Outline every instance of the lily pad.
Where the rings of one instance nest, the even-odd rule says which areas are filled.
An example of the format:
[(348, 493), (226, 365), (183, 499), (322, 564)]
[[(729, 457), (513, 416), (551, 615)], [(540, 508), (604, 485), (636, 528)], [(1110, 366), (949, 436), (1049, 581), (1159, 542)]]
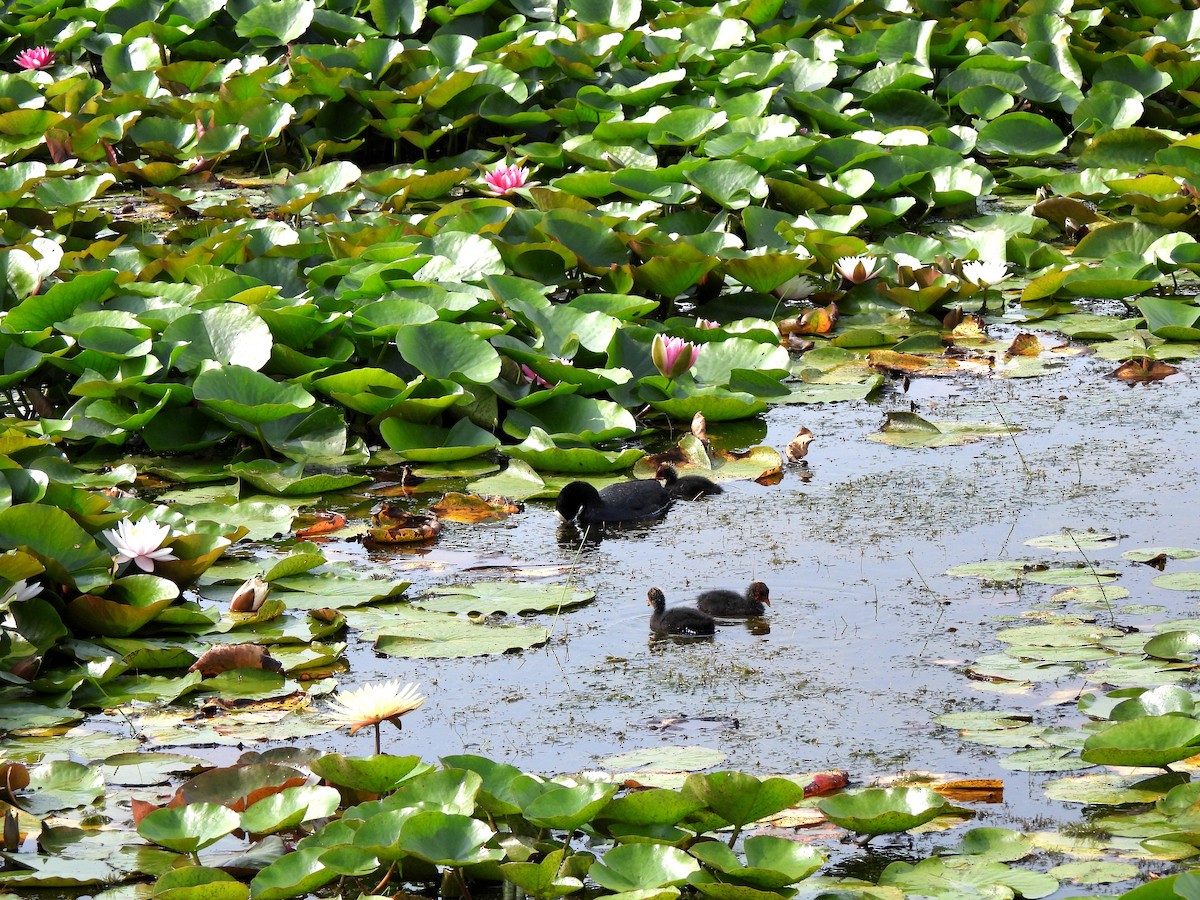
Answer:
[(484, 625), (449, 618), (444, 621), (400, 624), (380, 632), (375, 643), (376, 650), (389, 656), (412, 658), (455, 658), (503, 653), (530, 648), (546, 642), (550, 635), (549, 629), (539, 626)]
[(426, 594), (411, 601), (412, 606), (431, 611), (475, 615), (499, 613), (510, 615), (537, 612), (557, 612), (578, 607), (593, 600), (596, 593), (564, 585), (550, 584), (542, 585), (508, 582), (477, 582), (472, 584), (434, 587)]
[(929, 788), (899, 787), (895, 788), (871, 788), (860, 791), (843, 793), (818, 800), (817, 807), (833, 823), (859, 834), (874, 835), (906, 831), (924, 824), (941, 815), (972, 815), (969, 811), (951, 804), (939, 794)]

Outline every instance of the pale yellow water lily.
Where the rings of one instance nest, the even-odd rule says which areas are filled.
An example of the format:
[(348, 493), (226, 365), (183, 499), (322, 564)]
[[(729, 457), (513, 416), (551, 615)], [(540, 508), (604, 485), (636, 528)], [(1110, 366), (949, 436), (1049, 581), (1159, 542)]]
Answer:
[(409, 683), (402, 686), (399, 679), (367, 684), (356, 690), (343, 693), (334, 701), (329, 720), (337, 727), (349, 727), (351, 736), (367, 726), (375, 727), (376, 753), (380, 753), (380, 740), (379, 725), (387, 720), (400, 729), (400, 718), (424, 704), (425, 697), (418, 693), (419, 684)]

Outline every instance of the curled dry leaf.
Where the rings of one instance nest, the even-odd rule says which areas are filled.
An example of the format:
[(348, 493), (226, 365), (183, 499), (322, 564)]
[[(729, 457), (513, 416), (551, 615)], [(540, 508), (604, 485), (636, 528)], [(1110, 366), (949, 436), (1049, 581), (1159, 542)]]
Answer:
[(1145, 358), (1127, 360), (1112, 373), (1118, 379), (1131, 382), (1144, 382), (1161, 380), (1177, 373), (1178, 368), (1162, 361)]
[(262, 669), (283, 675), (283, 665), (271, 656), (266, 648), (253, 644), (223, 644), (215, 646), (204, 652), (188, 670), (190, 672), (199, 672), (202, 677), (211, 677), (230, 670), (241, 668)]
[(28, 787), (30, 780), (27, 767), (23, 763), (9, 762), (0, 764), (0, 782), (3, 792), (3, 799), (10, 803), (15, 792)]
[(706, 419), (701, 411), (697, 411), (693, 417), (691, 424), (691, 432), (693, 436), (703, 444), (707, 444), (709, 440), (707, 432), (707, 426)]
[(804, 788), (804, 796), (809, 797), (828, 793), (846, 787), (849, 783), (849, 776), (846, 770), (826, 770), (810, 774), (812, 779)]
[(961, 306), (956, 306), (948, 311), (942, 320), (943, 328), (948, 331), (952, 331), (963, 322), (964, 314)]
[(941, 358), (934, 358), (887, 350), (873, 350), (868, 353), (868, 364), (870, 368), (895, 375), (914, 376), (941, 376), (955, 374), (959, 368), (955, 361)]
[(437, 503), (430, 507), (430, 511), (442, 519), (459, 522), (472, 523), (498, 520), (523, 510), (523, 504), (513, 501), (501, 496), (484, 496), (454, 492), (446, 492)]
[(312, 523), (298, 529), (294, 533), (296, 537), (305, 539), (326, 534), (345, 527), (347, 523), (346, 517), (340, 513), (325, 511), (318, 511), (312, 514)]
[(784, 337), (796, 334), (805, 335), (817, 335), (830, 333), (836, 326), (839, 316), (839, 310), (835, 303), (831, 303), (827, 306), (806, 310), (801, 316), (787, 318), (779, 321), (777, 326)]
[(800, 462), (806, 455), (808, 447), (814, 439), (813, 433), (806, 427), (801, 426), (796, 435), (787, 446), (786, 451), (787, 458), (793, 462)]
[(438, 517), (430, 513), (412, 513), (390, 504), (386, 504), (372, 516), (372, 525), (367, 534), (367, 541), (379, 544), (411, 543), (433, 540), (439, 535), (442, 527)]
[(1006, 357), (1036, 357), (1040, 355), (1042, 350), (1040, 342), (1036, 336), (1030, 333), (1022, 332), (1015, 337), (1005, 353)]
[(966, 779), (931, 785), (932, 789), (942, 796), (955, 801), (970, 802), (1003, 803), (1003, 781), (998, 779)]
[(270, 585), (264, 581), (261, 575), (256, 575), (246, 580), (233, 595), (230, 602), (230, 612), (243, 613), (250, 613), (259, 610), (270, 592)]
[(814, 348), (815, 342), (795, 334), (784, 335), (782, 344), (785, 349), (792, 353), (804, 353)]

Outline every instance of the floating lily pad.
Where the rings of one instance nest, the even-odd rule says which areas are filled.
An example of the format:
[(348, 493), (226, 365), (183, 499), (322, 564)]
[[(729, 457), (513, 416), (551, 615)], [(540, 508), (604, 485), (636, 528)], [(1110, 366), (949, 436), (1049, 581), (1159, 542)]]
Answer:
[(612, 891), (629, 891), (684, 884), (691, 874), (699, 870), (700, 866), (696, 860), (680, 849), (659, 844), (637, 843), (621, 845), (613, 848), (589, 870), (589, 877), (602, 886)]
[(511, 615), (534, 612), (556, 612), (577, 607), (594, 599), (595, 592), (573, 588), (569, 585), (546, 584), (541, 585), (507, 582), (478, 582), (473, 584), (434, 587), (427, 594), (410, 601), (413, 606), (431, 611), (478, 615), (500, 613)]
[(499, 439), (465, 418), (461, 419), (448, 429), (433, 425), (415, 423), (396, 418), (388, 418), (380, 426), (380, 433), (391, 449), (397, 451), (404, 459), (422, 462), (446, 462), (463, 460), (482, 454), (499, 446)]
[(1026, 579), (1032, 582), (1049, 585), (1091, 585), (1108, 583), (1116, 580), (1120, 574), (1114, 570), (1093, 568), (1089, 566), (1075, 566), (1034, 571), (1027, 574)]
[(390, 656), (413, 658), (455, 658), (503, 653), (538, 646), (549, 639), (549, 629), (539, 626), (484, 625), (453, 619), (443, 621), (402, 624), (380, 632), (375, 643), (376, 650)]
[(955, 446), (966, 444), (985, 438), (1008, 435), (1021, 429), (1004, 423), (978, 422), (930, 421), (913, 413), (901, 412), (887, 413), (887, 420), (879, 433), (867, 435), (868, 439), (894, 446), (913, 448)]
[(1064, 552), (1077, 552), (1084, 550), (1100, 549), (1110, 545), (1118, 539), (1116, 535), (1088, 532), (1066, 531), (1058, 534), (1047, 535), (1030, 539), (1024, 542), (1028, 546)]
[(1132, 720), (1116, 723), (1088, 738), (1081, 755), (1086, 762), (1110, 765), (1162, 766), (1200, 753), (1200, 723), (1192, 719), (1172, 715), (1140, 717)]
[(874, 835), (906, 831), (924, 824), (941, 815), (972, 815), (969, 811), (948, 802), (944, 797), (929, 788), (900, 787), (896, 788), (873, 788), (839, 794), (817, 800), (817, 807), (833, 823), (859, 834)]
[(593, 474), (613, 472), (628, 468), (644, 455), (644, 451), (632, 447), (617, 451), (603, 451), (588, 447), (558, 446), (542, 428), (532, 427), (528, 437), (519, 445), (502, 447), (500, 451), (526, 463), (536, 470), (585, 474)]
[(1188, 591), (1200, 591), (1200, 572), (1173, 572), (1157, 576), (1151, 580), (1155, 586), (1169, 590)]
[(690, 746), (688, 747), (661, 747), (642, 750), (635, 750), (604, 758), (599, 761), (602, 767), (615, 771), (637, 770), (651, 772), (665, 772), (669, 773), (699, 771), (718, 765), (726, 758), (726, 754), (713, 748)]

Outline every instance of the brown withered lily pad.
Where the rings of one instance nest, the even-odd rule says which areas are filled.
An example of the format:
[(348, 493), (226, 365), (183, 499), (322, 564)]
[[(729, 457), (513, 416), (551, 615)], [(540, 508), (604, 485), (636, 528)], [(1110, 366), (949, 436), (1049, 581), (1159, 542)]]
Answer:
[(799, 462), (806, 456), (808, 448), (814, 439), (814, 436), (810, 429), (802, 426), (787, 447), (786, 452), (788, 459), (794, 462)]
[(912, 376), (945, 376), (955, 374), (960, 370), (957, 361), (936, 357), (930, 357), (887, 350), (871, 350), (868, 355), (868, 366), (873, 369), (895, 375)]
[(1177, 373), (1180, 369), (1163, 361), (1144, 358), (1127, 360), (1112, 373), (1114, 377), (1124, 381), (1133, 382), (1145, 382), (1161, 380)]
[(282, 665), (272, 657), (266, 648), (253, 644), (223, 644), (215, 646), (204, 652), (188, 670), (190, 672), (199, 672), (202, 677), (210, 677), (238, 668), (263, 669), (282, 674), (283, 670)]
[(346, 517), (340, 513), (325, 511), (318, 511), (300, 519), (307, 523), (294, 531), (295, 537), (307, 539), (327, 534), (345, 527), (347, 523)]
[(523, 510), (523, 504), (513, 501), (501, 496), (484, 496), (454, 492), (445, 492), (437, 504), (430, 507), (430, 511), (442, 519), (458, 522), (473, 523), (499, 520)]
[(437, 516), (431, 513), (412, 513), (387, 503), (372, 516), (372, 524), (366, 537), (367, 542), (379, 544), (389, 544), (412, 543), (433, 540), (440, 534), (442, 526)]

